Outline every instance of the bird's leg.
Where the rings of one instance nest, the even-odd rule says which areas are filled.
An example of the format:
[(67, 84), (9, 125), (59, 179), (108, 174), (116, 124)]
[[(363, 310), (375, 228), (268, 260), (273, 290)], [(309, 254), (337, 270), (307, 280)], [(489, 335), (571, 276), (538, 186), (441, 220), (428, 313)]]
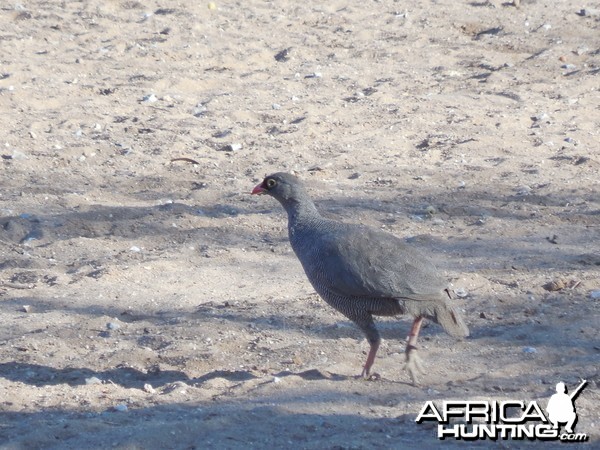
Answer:
[(381, 340), (378, 330), (376, 328), (371, 314), (370, 314), (359, 317), (353, 317), (352, 319), (356, 325), (358, 325), (365, 334), (370, 345), (370, 349), (362, 372), (361, 377), (367, 380), (370, 378), (370, 371), (375, 359)]
[(362, 372), (361, 377), (368, 380), (370, 376), (370, 370), (374, 362), (376, 354), (380, 345), (380, 341), (370, 342), (370, 349)]
[(412, 381), (415, 386), (418, 385), (417, 373), (424, 373), (424, 371), (420, 359), (417, 354), (417, 345), (416, 347), (419, 332), (423, 321), (423, 317), (417, 317), (413, 322), (411, 329), (407, 338), (407, 344), (405, 353), (406, 355), (406, 363), (405, 367), (411, 377)]

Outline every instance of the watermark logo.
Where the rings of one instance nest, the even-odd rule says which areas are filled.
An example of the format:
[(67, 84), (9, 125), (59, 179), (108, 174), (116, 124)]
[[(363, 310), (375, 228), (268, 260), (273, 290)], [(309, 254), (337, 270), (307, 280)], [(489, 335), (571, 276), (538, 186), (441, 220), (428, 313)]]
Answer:
[(574, 429), (577, 422), (577, 414), (575, 406), (575, 400), (587, 384), (587, 380), (583, 380), (569, 395), (566, 385), (562, 381), (556, 384), (556, 393), (551, 396), (545, 410), (535, 401), (527, 402), (518, 400), (496, 401), (443, 401), (440, 406), (431, 401), (427, 401), (416, 418), (416, 423), (437, 422), (437, 437), (442, 440), (450, 438), (468, 440), (488, 439), (539, 440), (558, 440), (568, 442), (583, 442), (588, 440), (586, 433), (576, 433)]

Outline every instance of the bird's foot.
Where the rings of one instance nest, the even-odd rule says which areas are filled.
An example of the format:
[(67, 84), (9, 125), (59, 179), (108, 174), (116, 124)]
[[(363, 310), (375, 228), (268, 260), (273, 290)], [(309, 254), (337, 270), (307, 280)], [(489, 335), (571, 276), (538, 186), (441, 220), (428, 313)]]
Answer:
[(406, 348), (406, 363), (404, 368), (408, 371), (414, 386), (419, 386), (418, 375), (420, 374), (424, 374), (425, 372), (421, 363), (421, 360), (417, 353), (417, 348), (411, 345)]
[(362, 380), (365, 381), (374, 381), (381, 380), (381, 375), (378, 373), (373, 372), (375, 373), (365, 374), (364, 372), (359, 376), (357, 378)]
[(365, 381), (374, 381), (379, 380), (381, 379), (381, 375), (377, 373), (371, 373), (370, 370), (366, 370), (366, 367), (362, 372), (357, 378), (361, 379)]

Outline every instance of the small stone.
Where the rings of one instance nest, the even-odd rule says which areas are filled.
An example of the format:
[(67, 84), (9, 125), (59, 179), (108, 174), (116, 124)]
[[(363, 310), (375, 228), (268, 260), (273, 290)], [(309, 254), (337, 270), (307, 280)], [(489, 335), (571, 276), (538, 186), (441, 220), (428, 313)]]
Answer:
[(275, 110), (280, 110), (282, 108), (280, 104), (274, 103), (272, 105), (272, 109)]
[(117, 412), (127, 412), (128, 410), (128, 408), (126, 404), (116, 404), (113, 409)]
[(533, 354), (537, 353), (537, 352), (536, 348), (532, 347), (524, 347), (522, 351), (527, 354)]
[(322, 76), (323, 75), (319, 72), (314, 72), (312, 73), (307, 75), (306, 74), (304, 78), (321, 78)]
[(547, 114), (544, 112), (543, 112), (531, 117), (531, 121), (532, 120), (536, 122), (539, 122), (548, 120), (549, 118), (548, 114)]
[(15, 160), (23, 160), (28, 159), (27, 155), (25, 153), (18, 150), (13, 150), (12, 154), (10, 155), (10, 159)]
[(116, 330), (120, 329), (120, 325), (118, 323), (114, 322), (108, 322), (106, 326), (108, 330)]
[(587, 17), (600, 16), (600, 9), (583, 8), (585, 9), (581, 9), (578, 14), (579, 15), (583, 17)]
[(282, 382), (282, 379), (279, 377), (274, 376), (272, 380), (273, 383), (277, 384)]
[(525, 196), (530, 194), (532, 190), (531, 187), (530, 187), (526, 185), (523, 185), (516, 188), (516, 195), (519, 196)]
[(457, 288), (459, 289), (455, 289), (454, 292), (458, 298), (466, 298), (469, 294), (467, 290), (463, 288)]
[(152, 93), (153, 94), (149, 94), (143, 97), (142, 101), (146, 103), (152, 103), (158, 101), (158, 99), (156, 95)]
[(576, 65), (572, 64), (563, 64), (561, 67), (561, 68), (569, 70), (575, 70), (577, 68)]
[(216, 10), (217, 8), (217, 7), (216, 3), (212, 2), (209, 2), (207, 5), (208, 9), (211, 10)]
[(565, 289), (567, 287), (567, 283), (563, 280), (562, 279), (558, 279), (549, 282), (543, 285), (542, 287), (546, 290), (551, 292), (558, 291)]
[(28, 313), (29, 313), (33, 310), (32, 309), (31, 305), (23, 305), (21, 308), (23, 312)]
[(194, 108), (192, 111), (193, 116), (197, 117), (201, 117), (207, 112), (207, 108), (202, 103), (198, 103)]
[(136, 252), (134, 253), (141, 252), (141, 249), (140, 248), (136, 246), (132, 246), (130, 249), (131, 252)]
[(156, 391), (151, 384), (147, 383), (145, 385), (144, 383), (143, 389), (145, 392), (153, 394), (157, 392)]
[(277, 53), (274, 57), (276, 61), (281, 62), (287, 62), (290, 58), (291, 47), (289, 47)]
[(437, 213), (437, 209), (432, 205), (427, 205), (425, 209), (425, 213), (429, 216), (432, 216), (436, 214)]
[(88, 385), (92, 385), (103, 384), (103, 382), (100, 378), (93, 376), (85, 379), (85, 384)]
[(590, 294), (590, 298), (595, 300), (600, 299), (600, 290), (593, 290)]
[(224, 146), (219, 149), (220, 151), (233, 152), (238, 151), (242, 149), (242, 144), (236, 143), (232, 143), (234, 144), (228, 144)]
[(564, 142), (571, 143), (571, 144), (575, 144), (575, 140), (572, 138), (570, 137), (568, 137), (564, 139)]

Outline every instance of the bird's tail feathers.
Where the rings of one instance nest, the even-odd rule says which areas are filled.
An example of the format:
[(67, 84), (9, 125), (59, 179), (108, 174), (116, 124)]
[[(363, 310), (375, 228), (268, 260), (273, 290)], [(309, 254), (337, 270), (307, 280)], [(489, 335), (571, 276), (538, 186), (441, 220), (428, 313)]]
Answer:
[(469, 330), (462, 317), (461, 313), (453, 305), (443, 304), (436, 304), (434, 311), (435, 316), (434, 320), (443, 327), (446, 332), (452, 336), (457, 338), (461, 338), (469, 336)]

